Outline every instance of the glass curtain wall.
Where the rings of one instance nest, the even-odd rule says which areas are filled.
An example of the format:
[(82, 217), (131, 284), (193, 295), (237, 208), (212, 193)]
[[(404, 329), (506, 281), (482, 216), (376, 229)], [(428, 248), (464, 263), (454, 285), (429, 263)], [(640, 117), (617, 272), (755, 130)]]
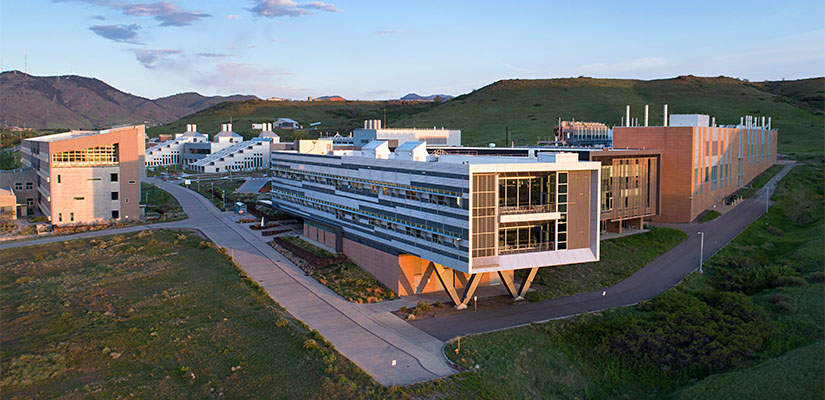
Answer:
[(554, 172), (550, 174), (541, 176), (501, 176), (499, 179), (499, 209), (501, 214), (527, 213), (530, 212), (552, 212), (555, 201), (555, 186), (556, 177)]
[(530, 224), (507, 226), (500, 227), (499, 232), (499, 254), (511, 254), (525, 252), (547, 251), (554, 250), (555, 226), (555, 222), (547, 222), (538, 224)]

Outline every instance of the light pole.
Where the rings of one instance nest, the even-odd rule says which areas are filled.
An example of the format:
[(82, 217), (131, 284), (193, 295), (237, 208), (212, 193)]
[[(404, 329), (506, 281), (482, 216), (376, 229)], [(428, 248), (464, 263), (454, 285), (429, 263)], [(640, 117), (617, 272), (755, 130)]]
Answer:
[(226, 210), (225, 203), (225, 190), (222, 190), (223, 209), (224, 212)]
[(214, 204), (214, 182), (211, 182), (211, 188), (210, 192), (211, 200)]
[(699, 273), (703, 273), (703, 257), (704, 237), (704, 232), (697, 232), (700, 236), (700, 257), (699, 270), (698, 268)]
[(769, 209), (770, 189), (770, 184), (769, 184), (765, 186), (766, 191), (765, 198), (765, 213), (767, 214)]

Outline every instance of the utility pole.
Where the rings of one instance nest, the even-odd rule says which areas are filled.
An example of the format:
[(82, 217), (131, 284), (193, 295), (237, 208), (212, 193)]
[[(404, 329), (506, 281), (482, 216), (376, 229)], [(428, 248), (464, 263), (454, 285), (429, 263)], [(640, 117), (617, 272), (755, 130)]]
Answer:
[(697, 232), (700, 236), (700, 257), (699, 270), (698, 268), (699, 273), (703, 273), (703, 257), (704, 237), (704, 232)]

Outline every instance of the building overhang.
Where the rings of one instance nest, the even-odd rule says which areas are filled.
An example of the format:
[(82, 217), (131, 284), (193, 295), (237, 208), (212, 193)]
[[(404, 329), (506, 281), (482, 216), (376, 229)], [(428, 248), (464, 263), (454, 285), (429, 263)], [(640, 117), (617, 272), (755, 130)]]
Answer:
[(580, 248), (582, 249), (562, 250), (537, 252), (503, 255), (491, 257), (478, 258), (474, 258), (471, 269), (469, 273), (479, 273), (505, 271), (520, 269), (526, 269), (538, 267), (556, 266), (576, 263), (595, 262), (599, 260), (598, 256), (589, 248)]

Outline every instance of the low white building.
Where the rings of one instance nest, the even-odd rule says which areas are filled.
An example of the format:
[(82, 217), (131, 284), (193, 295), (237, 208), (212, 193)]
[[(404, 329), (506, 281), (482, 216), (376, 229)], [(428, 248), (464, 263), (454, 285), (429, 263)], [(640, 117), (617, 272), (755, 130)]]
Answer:
[(218, 173), (230, 171), (249, 171), (259, 169), (268, 169), (270, 166), (271, 150), (270, 143), (279, 143), (279, 137), (270, 131), (262, 131), (258, 137), (251, 140), (234, 143), (229, 146), (207, 156), (188, 165), (188, 169), (203, 173)]
[(208, 143), (208, 137), (198, 132), (196, 124), (187, 124), (185, 133), (176, 135), (175, 139), (165, 141), (153, 147), (146, 149), (145, 153), (146, 167), (182, 165), (184, 159), (185, 147), (186, 143)]
[(431, 129), (403, 128), (381, 128), (381, 120), (368, 120), (364, 122), (364, 129), (353, 130), (353, 145), (358, 146), (362, 146), (374, 140), (385, 140), (389, 142), (390, 147), (396, 147), (401, 144), (407, 142), (423, 142), (429, 145), (442, 146), (461, 146), (461, 131), (457, 129), (439, 129), (435, 128)]
[(273, 125), (277, 129), (298, 129), (301, 125), (296, 121), (289, 118), (278, 118)]

